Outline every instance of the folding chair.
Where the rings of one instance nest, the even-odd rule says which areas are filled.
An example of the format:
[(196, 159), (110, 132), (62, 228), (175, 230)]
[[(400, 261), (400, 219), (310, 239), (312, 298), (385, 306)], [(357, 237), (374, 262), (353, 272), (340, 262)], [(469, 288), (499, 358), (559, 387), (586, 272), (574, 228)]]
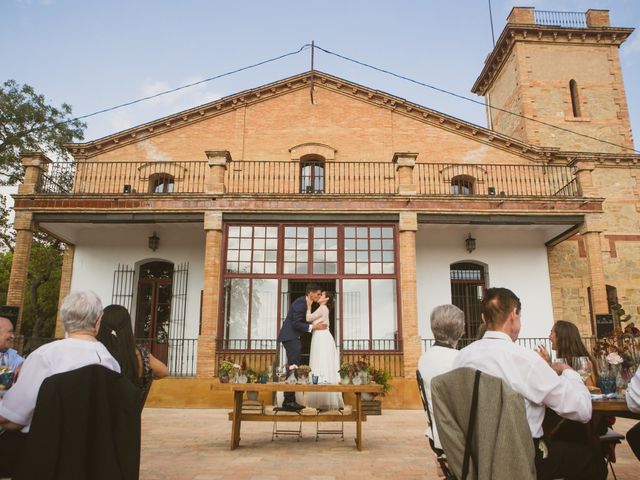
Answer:
[[(436, 447), (432, 438), (427, 437), (429, 445), (436, 456), (436, 459), (445, 477), (453, 477), (453, 473), (449, 469), (445, 453), (443, 450)], [(427, 398), (422, 376), (419, 370), (416, 370), (416, 378), (424, 410), (426, 411), (430, 428), (433, 438), (433, 425), (434, 425)]]
[(615, 453), (615, 446), (621, 443), (626, 437), (610, 428), (608, 428), (607, 433), (599, 437), (602, 448), (606, 462), (611, 471), (615, 480), (617, 480), (617, 477), (613, 468), (613, 464), (616, 460)]

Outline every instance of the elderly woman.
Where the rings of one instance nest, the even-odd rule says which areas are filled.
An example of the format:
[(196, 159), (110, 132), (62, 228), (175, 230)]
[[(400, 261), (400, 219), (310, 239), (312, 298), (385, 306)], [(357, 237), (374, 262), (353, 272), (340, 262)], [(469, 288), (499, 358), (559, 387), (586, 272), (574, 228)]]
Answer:
[[(423, 380), (429, 408), (433, 416), (431, 389), (430, 385), (433, 378), (452, 370), (454, 360), (459, 352), (455, 348), (464, 331), (464, 312), (454, 305), (447, 304), (438, 306), (433, 309), (430, 319), (431, 329), (436, 340), (433, 346), (423, 353), (419, 360), (418, 367)], [(429, 425), (426, 434), (431, 440), (436, 449), (442, 449), (435, 425)]]
[(5, 395), (0, 407), (0, 427), (8, 431), (0, 436), (0, 451), (4, 457), (0, 464), (0, 477), (11, 476), (15, 467), (11, 461), (17, 459), (25, 441), (25, 434), (29, 429), (41, 384), (48, 377), (80, 368), (88, 365), (97, 364), (119, 373), (120, 368), (118, 363), (101, 343), (95, 339), (98, 330), (102, 313), (102, 304), (96, 294), (90, 291), (70, 293), (63, 301), (60, 307), (60, 315), (66, 334), (66, 338), (42, 346), (29, 355), (22, 365), (20, 376), (13, 386)]

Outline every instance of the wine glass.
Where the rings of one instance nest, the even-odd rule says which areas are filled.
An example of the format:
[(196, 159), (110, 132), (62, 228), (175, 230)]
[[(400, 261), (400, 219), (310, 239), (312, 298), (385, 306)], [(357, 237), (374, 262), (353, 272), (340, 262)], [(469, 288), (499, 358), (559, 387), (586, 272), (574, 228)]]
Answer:
[(591, 377), (592, 373), (593, 367), (590, 360), (588, 356), (579, 356), (572, 359), (572, 365), (575, 371), (580, 375), (584, 383)]

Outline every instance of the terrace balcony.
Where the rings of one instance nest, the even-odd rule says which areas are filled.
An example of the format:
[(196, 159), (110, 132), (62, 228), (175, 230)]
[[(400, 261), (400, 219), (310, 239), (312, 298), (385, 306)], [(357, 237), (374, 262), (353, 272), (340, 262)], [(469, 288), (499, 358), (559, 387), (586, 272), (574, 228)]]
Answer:
[[(167, 194), (172, 195), (214, 195), (241, 196), (247, 195), (262, 196), (282, 195), (293, 196), (394, 196), (400, 194), (420, 196), (535, 197), (568, 198), (581, 196), (575, 166), (555, 165), (515, 165), (439, 163), (417, 163), (410, 167), (384, 162), (311, 162), (307, 165), (289, 161), (256, 161), (242, 160), (226, 162), (221, 172), (212, 172), (211, 165), (201, 161), (173, 162), (62, 162), (49, 164), (40, 177), (35, 189), (35, 194), (70, 197), (79, 196), (131, 196)], [(223, 189), (212, 188), (212, 177), (220, 173)]]

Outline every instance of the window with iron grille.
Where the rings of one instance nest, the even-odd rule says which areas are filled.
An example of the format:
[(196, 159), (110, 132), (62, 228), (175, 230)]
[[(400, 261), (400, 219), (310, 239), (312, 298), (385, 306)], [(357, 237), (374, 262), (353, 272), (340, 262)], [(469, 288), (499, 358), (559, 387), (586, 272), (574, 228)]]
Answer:
[(450, 265), (450, 275), (452, 304), (460, 308), (465, 314), (465, 338), (476, 338), (481, 322), (481, 303), (486, 285), (486, 280), (485, 267), (476, 263), (466, 262), (460, 262)]

